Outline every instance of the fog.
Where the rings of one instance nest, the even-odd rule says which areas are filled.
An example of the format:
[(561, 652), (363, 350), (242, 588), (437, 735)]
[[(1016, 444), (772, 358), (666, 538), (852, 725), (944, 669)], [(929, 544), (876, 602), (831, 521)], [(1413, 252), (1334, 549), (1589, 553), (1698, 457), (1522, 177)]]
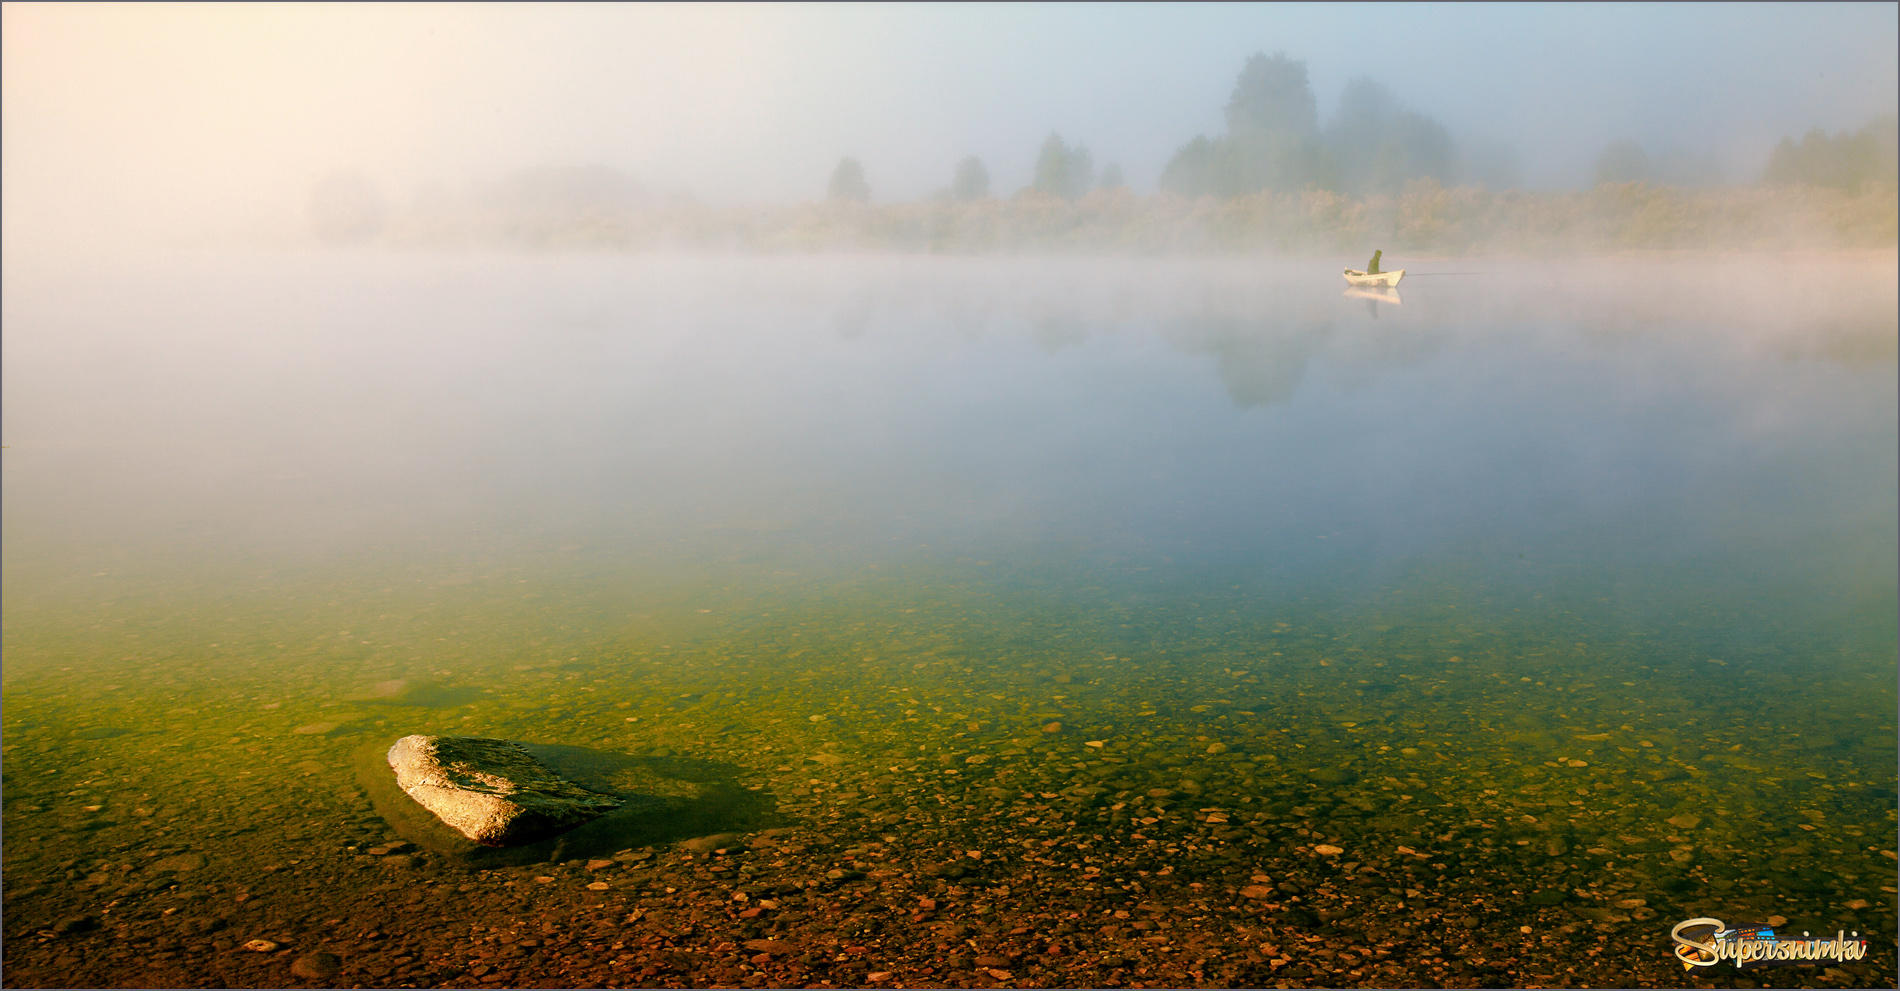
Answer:
[[(538, 986), (1672, 986), (1684, 977), (1658, 933), (1719, 903), (1738, 930), (1895, 932), (1891, 848), (1900, 579), (1900, 177), (1896, 5), (29, 4), (0, 5), (0, 589), (6, 916), (0, 986)], [(488, 852), (402, 795), (386, 754), (416, 733), (514, 742), (615, 770), (619, 811), (541, 841)], [(523, 817), (559, 825), (582, 776), (522, 780)], [(1849, 985), (1893, 962), (1878, 939), (1861, 969), (1806, 971), (1805, 983)]]
[(490, 185), (523, 168), (595, 165), (622, 173), (645, 194), (729, 206), (817, 201), (841, 156), (861, 161), (874, 203), (921, 199), (949, 186), (956, 162), (974, 155), (987, 166), (992, 194), (1005, 198), (1033, 181), (1039, 145), (1051, 131), (1088, 150), (1098, 171), (1114, 164), (1137, 195), (1154, 191), (1175, 151), (1199, 135), (1218, 136), (1239, 69), (1253, 53), (1281, 53), (1304, 64), (1321, 126), (1334, 117), (1349, 81), (1365, 77), (1443, 127), (1464, 158), (1509, 161), (1512, 180), (1532, 189), (1587, 186), (1605, 145), (1622, 139), (1726, 181), (1754, 181), (1777, 140), (1812, 130), (1849, 131), (1896, 109), (1896, 9), (1892, 4), (1474, 5), (214, 5), (8, 4), (4, 11), (4, 202), (7, 253), (63, 245), (98, 249), (144, 234), (220, 235), (298, 230), (316, 181), (343, 169), (363, 176), (398, 206)]

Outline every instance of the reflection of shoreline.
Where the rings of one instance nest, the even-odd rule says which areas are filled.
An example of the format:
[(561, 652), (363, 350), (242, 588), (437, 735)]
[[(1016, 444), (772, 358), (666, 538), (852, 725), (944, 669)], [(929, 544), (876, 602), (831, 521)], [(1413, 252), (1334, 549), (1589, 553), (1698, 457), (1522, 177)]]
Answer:
[[(1424, 325), (1403, 335), (1384, 334), (1359, 321), (1336, 322), (1334, 306), (1315, 305), (1299, 313), (1268, 298), (1251, 299), (1242, 293), (1206, 297), (1193, 311), (1163, 323), (1165, 334), (1174, 347), (1186, 352), (1212, 354), (1229, 399), (1242, 408), (1280, 404), (1292, 398), (1310, 363), (1321, 362), (1349, 372), (1348, 379), (1359, 381), (1368, 373), (1414, 365), (1446, 343), (1445, 325)], [(1396, 290), (1367, 290), (1354, 288), (1346, 294), (1370, 293), (1374, 299), (1364, 304), (1371, 309), (1396, 300)], [(1315, 296), (1313, 302), (1319, 304), (1327, 297)]]
[(747, 267), (784, 290), (781, 300), (827, 306), (841, 338), (880, 337), (937, 326), (966, 341), (1026, 335), (1049, 354), (1106, 336), (1160, 332), (1177, 350), (1215, 355), (1227, 394), (1240, 407), (1271, 405), (1292, 397), (1307, 361), (1323, 356), (1360, 371), (1410, 362), (1456, 337), (1520, 336), (1525, 327), (1575, 325), (1584, 338), (1604, 344), (1666, 336), (1693, 348), (1768, 351), (1788, 361), (1821, 360), (1868, 367), (1894, 363), (1896, 348), (1892, 255), (1866, 255), (1853, 265), (1836, 256), (1768, 256), (1739, 253), (1714, 259), (1689, 256), (1636, 263), (1602, 259), (1564, 266), (1507, 263), (1497, 258), (1440, 262), (1464, 277), (1443, 280), (1405, 309), (1404, 334), (1380, 333), (1339, 309), (1342, 301), (1394, 319), (1405, 300), (1397, 289), (1325, 288), (1331, 269), (1322, 258), (1277, 262), (1040, 259), (1002, 263), (981, 259), (922, 260), (896, 256), (860, 256), (844, 267), (822, 258), (761, 260)]
[[(1895, 361), (1900, 341), (1900, 280), (1894, 276), (1895, 251), (1875, 252), (1737, 252), (1714, 256), (1652, 254), (1642, 258), (1597, 258), (1556, 265), (1498, 259), (1440, 260), (1443, 267), (1474, 270), (1434, 283), (1424, 299), (1414, 298), (1406, 308), (1408, 329), (1450, 325), (1470, 333), (1514, 332), (1525, 326), (1555, 322), (1590, 326), (1594, 338), (1647, 337), (1662, 334), (1707, 346), (1761, 348), (1794, 360), (1816, 359), (1871, 367)], [(1251, 311), (1259, 320), (1285, 323), (1289, 309), (1310, 317), (1333, 312), (1318, 284), (1331, 272), (1320, 259), (1244, 264), (1217, 260), (1200, 269), (1164, 263), (1150, 267), (1130, 263), (1113, 265), (1115, 307), (1086, 278), (1058, 279), (1036, 292), (1090, 327), (1131, 320), (1176, 323), (1184, 312)], [(1372, 309), (1403, 305), (1403, 295), (1355, 286), (1344, 296)]]

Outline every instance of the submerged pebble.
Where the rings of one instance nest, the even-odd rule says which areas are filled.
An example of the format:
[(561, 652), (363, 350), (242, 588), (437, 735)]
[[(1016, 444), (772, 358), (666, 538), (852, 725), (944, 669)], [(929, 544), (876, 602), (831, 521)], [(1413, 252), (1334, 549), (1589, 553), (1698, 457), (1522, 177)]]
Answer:
[(293, 976), (306, 980), (321, 981), (330, 979), (338, 975), (341, 969), (341, 960), (337, 955), (327, 952), (317, 952), (301, 956), (291, 963), (290, 971)]

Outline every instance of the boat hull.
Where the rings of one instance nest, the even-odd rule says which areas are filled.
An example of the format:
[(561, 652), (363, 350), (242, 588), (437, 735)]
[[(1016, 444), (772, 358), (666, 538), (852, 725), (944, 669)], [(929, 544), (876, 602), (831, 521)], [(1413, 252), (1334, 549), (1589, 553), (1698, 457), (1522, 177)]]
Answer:
[(1344, 269), (1344, 277), (1350, 285), (1365, 287), (1396, 287), (1405, 273), (1405, 269), (1371, 275), (1359, 270)]

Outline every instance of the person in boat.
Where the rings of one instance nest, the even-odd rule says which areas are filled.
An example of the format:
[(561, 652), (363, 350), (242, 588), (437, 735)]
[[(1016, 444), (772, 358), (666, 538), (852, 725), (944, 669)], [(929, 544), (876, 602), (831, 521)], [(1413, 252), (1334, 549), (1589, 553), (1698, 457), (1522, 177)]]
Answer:
[(1371, 275), (1381, 275), (1380, 262), (1382, 255), (1382, 250), (1375, 250), (1374, 254), (1368, 264), (1364, 274)]

